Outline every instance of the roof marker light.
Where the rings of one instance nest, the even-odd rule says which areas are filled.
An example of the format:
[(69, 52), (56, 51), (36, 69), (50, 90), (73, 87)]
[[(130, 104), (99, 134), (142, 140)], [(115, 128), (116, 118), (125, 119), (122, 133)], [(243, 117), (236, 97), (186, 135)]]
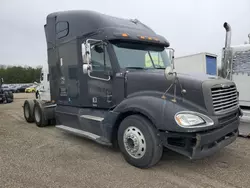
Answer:
[(124, 37), (128, 37), (128, 34), (124, 33), (122, 33), (123, 38)]

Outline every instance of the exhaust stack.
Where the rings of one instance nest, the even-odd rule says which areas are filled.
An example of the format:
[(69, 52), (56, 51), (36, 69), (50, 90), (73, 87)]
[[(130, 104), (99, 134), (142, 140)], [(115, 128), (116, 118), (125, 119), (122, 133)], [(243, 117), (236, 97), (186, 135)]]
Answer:
[(231, 27), (226, 21), (223, 25), (224, 29), (225, 27), (226, 32), (225, 47), (225, 48), (229, 48), (231, 44)]

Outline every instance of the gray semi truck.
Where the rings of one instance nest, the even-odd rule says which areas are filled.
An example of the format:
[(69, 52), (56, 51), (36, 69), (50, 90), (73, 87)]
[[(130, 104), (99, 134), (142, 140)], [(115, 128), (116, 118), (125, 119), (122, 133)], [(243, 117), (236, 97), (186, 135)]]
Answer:
[(173, 70), (174, 57), (173, 59), (174, 50), (170, 48), (170, 43), (162, 36), (158, 34), (137, 19), (123, 19), (88, 10), (72, 10), (51, 13), (47, 17), (45, 28), (50, 79), (50, 87), (51, 101), (33, 100), (27, 100), (24, 104), (24, 114), (27, 121), (36, 123), (40, 127), (47, 126), (52, 119), (56, 123), (57, 128), (91, 139), (100, 144), (118, 147), (128, 163), (139, 168), (148, 168), (156, 164), (161, 158), (164, 147), (179, 153), (191, 159), (199, 159), (210, 155), (230, 144), (236, 140), (238, 134), (239, 118), (242, 114), (238, 102), (237, 89), (234, 82), (214, 76), (205, 75), (201, 76), (186, 74), (178, 74)]

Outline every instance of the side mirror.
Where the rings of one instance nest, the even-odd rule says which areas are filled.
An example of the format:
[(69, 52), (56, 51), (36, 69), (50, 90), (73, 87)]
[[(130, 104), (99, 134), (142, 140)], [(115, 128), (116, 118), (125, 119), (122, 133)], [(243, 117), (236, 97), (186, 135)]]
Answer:
[(83, 64), (83, 73), (86, 74), (89, 72), (92, 72), (92, 65), (90, 64)]
[(87, 64), (91, 64), (91, 48), (90, 43), (87, 42), (85, 45), (86, 50), (85, 53), (86, 62)]
[(175, 52), (173, 48), (168, 48), (169, 55), (168, 53), (170, 61), (172, 68), (173, 69), (175, 69), (174, 62), (174, 52)]
[(90, 44), (88, 43), (83, 43), (82, 46), (82, 54), (83, 64), (82, 69), (83, 67), (83, 73), (86, 74), (90, 71), (91, 73), (92, 69), (91, 60), (91, 55)]
[(167, 80), (172, 80), (174, 76), (172, 67), (171, 66), (168, 66), (165, 68), (164, 75)]
[(90, 44), (88, 43), (85, 44), (84, 42), (82, 45), (82, 56), (83, 64), (90, 64), (91, 62), (91, 57)]

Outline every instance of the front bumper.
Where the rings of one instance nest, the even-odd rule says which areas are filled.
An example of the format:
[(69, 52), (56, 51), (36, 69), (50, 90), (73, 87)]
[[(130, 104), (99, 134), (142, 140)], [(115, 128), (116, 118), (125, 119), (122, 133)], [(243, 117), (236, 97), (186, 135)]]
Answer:
[(228, 145), (235, 141), (239, 133), (238, 127), (240, 122), (238, 117), (233, 122), (216, 129), (201, 132), (193, 133), (187, 133), (165, 132), (161, 132), (161, 136), (164, 146), (170, 149), (186, 156), (192, 159), (198, 159), (206, 157), (211, 155)]

